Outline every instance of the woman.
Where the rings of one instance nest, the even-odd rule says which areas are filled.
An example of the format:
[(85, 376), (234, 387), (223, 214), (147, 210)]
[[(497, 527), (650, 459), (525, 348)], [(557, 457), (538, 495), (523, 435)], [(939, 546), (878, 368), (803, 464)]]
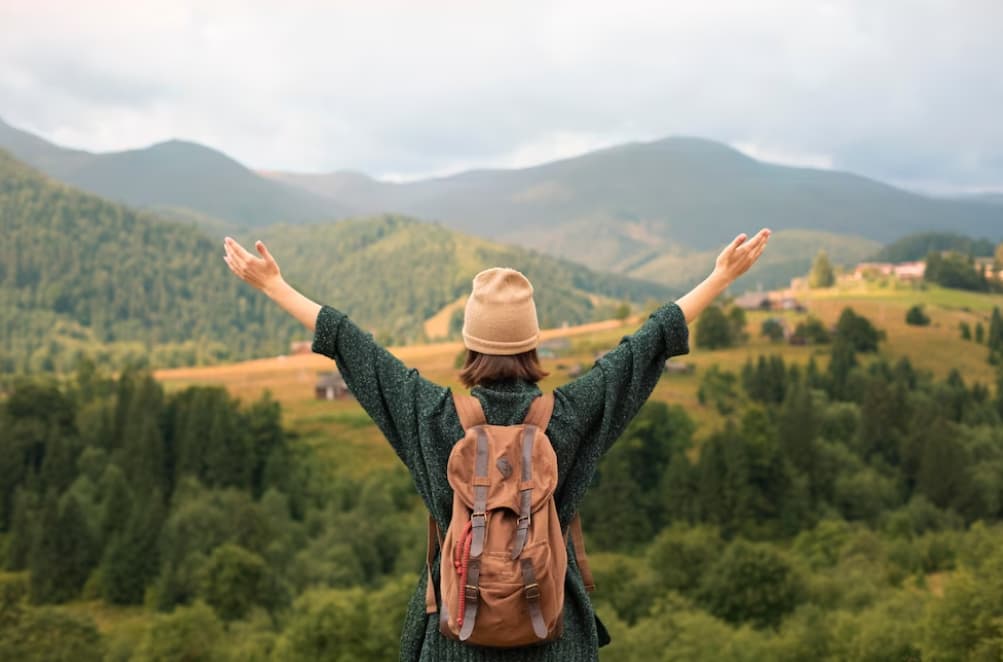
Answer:
[[(225, 261), (236, 275), (264, 293), (314, 333), (312, 349), (335, 360), (349, 388), (384, 434), (411, 474), (418, 491), (442, 531), (446, 531), (452, 511), (452, 491), (445, 473), (451, 446), (464, 435), (449, 389), (428, 381), (402, 363), (336, 309), (308, 299), (283, 281), (278, 265), (262, 242), (255, 242), (259, 258), (227, 236)], [(624, 337), (617, 347), (596, 361), (592, 371), (554, 390), (554, 410), (546, 431), (558, 459), (558, 480), (555, 497), (560, 525), (569, 526), (600, 461), (653, 390), (669, 357), (689, 352), (687, 324), (755, 262), (765, 248), (770, 232), (765, 228), (749, 240), (741, 233), (718, 255), (713, 272), (686, 295), (657, 309), (633, 336)], [(461, 379), (481, 403), (488, 424), (519, 425), (540, 391), (536, 383), (545, 375), (536, 356), (539, 333), (532, 286), (522, 273), (509, 269), (490, 269), (476, 275), (466, 309), (463, 336), (468, 355)], [(599, 647), (610, 642), (605, 629), (595, 616), (569, 543), (569, 564), (566, 578), (563, 635), (553, 642), (525, 649), (493, 649), (473, 647), (440, 635), (436, 616), (425, 612), (427, 574), (423, 573), (407, 608), (399, 655), (401, 661), (597, 661)]]

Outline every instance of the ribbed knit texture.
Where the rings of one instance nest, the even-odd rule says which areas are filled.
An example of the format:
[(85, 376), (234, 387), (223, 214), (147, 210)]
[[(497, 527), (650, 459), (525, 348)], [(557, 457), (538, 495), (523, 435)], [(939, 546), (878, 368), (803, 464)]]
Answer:
[[(417, 491), (444, 532), (452, 513), (452, 490), (445, 475), (450, 449), (464, 435), (448, 388), (427, 381), (379, 345), (338, 310), (324, 305), (317, 318), (312, 350), (335, 360), (351, 392), (379, 427), (412, 475)], [(689, 353), (688, 330), (683, 313), (676, 303), (667, 303), (655, 311), (641, 328), (597, 361), (589, 372), (555, 390), (555, 409), (547, 431), (558, 459), (558, 483), (555, 496), (560, 523), (568, 526), (595, 474), (600, 458), (618, 438), (657, 384), (667, 357)], [(487, 649), (468, 646), (440, 636), (436, 615), (426, 615), (424, 603), (426, 575), (423, 571), (408, 606), (402, 634), (399, 660), (409, 662), (585, 662), (598, 659), (598, 646), (609, 642), (604, 628), (596, 619), (569, 542), (569, 565), (565, 588), (564, 631), (560, 639), (541, 646), (518, 649)], [(519, 381), (503, 381), (476, 387), (470, 392), (480, 400), (489, 424), (510, 425), (522, 423), (533, 399), (541, 392), (536, 385)], [(433, 565), (437, 580), (439, 563)]]
[(501, 267), (484, 270), (474, 277), (471, 294), (468, 298), (465, 307), (462, 334), (466, 348), (487, 354), (500, 355), (513, 355), (529, 351), (537, 347), (539, 340), (539, 328), (536, 308), (533, 296), (533, 286), (523, 274), (513, 269)]

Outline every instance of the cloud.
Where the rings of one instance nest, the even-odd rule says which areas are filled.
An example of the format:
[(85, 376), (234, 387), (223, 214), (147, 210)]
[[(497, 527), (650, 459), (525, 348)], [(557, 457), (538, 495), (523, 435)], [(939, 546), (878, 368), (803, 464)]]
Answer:
[(649, 140), (671, 135), (698, 135), (735, 145), (759, 159), (851, 170), (890, 181), (963, 188), (1003, 188), (1003, 81), (995, 67), (1003, 58), (1003, 42), (997, 38), (1003, 7), (997, 0), (856, 2), (745, 1), (592, 3), (580, 1), (478, 3), (438, 0), (416, 2), (182, 2), (161, 0), (133, 3), (6, 0), (0, 7), (0, 117), (71, 146), (101, 150), (131, 148), (175, 136), (207, 143), (256, 168), (320, 171), (350, 168), (404, 179), (470, 167), (517, 167), (629, 140)]

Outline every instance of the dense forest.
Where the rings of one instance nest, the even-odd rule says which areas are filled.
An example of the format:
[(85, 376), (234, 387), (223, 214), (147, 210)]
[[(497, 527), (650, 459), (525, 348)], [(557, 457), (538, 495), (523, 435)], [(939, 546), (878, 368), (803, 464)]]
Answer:
[[(159, 368), (282, 354), (304, 331), (258, 293), (231, 276), (222, 259), (222, 236), (213, 241), (192, 224), (167, 222), (54, 182), (0, 152), (0, 229), (5, 237), (0, 255), (0, 374), (70, 370), (81, 355), (113, 367), (142, 363)], [(598, 274), (573, 263), (545, 258), (534, 252), (462, 236), (438, 226), (394, 216), (325, 225), (271, 229), (265, 234), (288, 279), (322, 302), (336, 301), (361, 324), (387, 343), (422, 340), (424, 321), (468, 291), (471, 278), (480, 270), (500, 263), (523, 269), (532, 280), (548, 283), (547, 292), (537, 297), (542, 325), (551, 327), (609, 317), (611, 309), (622, 301), (664, 300), (671, 292), (658, 284)]]
[[(868, 320), (845, 309), (818, 361), (791, 365), (778, 355), (762, 355), (733, 370), (719, 365), (699, 378), (716, 423), (701, 428), (681, 406), (649, 402), (604, 459), (582, 511), (599, 589), (592, 597), (614, 640), (603, 660), (992, 660), (1003, 656), (1003, 425), (1002, 384), (969, 383), (956, 370), (937, 380), (901, 359), (891, 364), (880, 351), (885, 335)], [(191, 387), (167, 393), (145, 371), (132, 369), (114, 379), (82, 361), (71, 380), (20, 380), (0, 410), (0, 547), (6, 572), (0, 576), (0, 658), (24, 660), (395, 660), (401, 616), (423, 564), (423, 509), (401, 467), (355, 479), (320, 461), (282, 425), (280, 407), (268, 397), (242, 405), (218, 387)], [(102, 605), (141, 605), (131, 618), (100, 628), (92, 615)]]

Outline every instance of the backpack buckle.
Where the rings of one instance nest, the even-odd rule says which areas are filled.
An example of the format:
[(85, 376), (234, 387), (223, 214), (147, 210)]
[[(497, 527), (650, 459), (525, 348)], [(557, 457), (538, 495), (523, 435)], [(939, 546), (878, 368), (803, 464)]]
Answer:
[(479, 587), (467, 584), (464, 587), (464, 596), (466, 600), (473, 601), (477, 600), (479, 596)]
[[(486, 512), (473, 512), (470, 517), (471, 525), (474, 527), (482, 528), (486, 526)], [(475, 521), (479, 519), (479, 522)]]
[(529, 515), (524, 516), (519, 516), (517, 520), (517, 524), (518, 528), (528, 528), (531, 519)]
[(524, 586), (524, 591), (527, 599), (532, 601), (540, 598), (540, 591), (537, 583), (532, 583)]

